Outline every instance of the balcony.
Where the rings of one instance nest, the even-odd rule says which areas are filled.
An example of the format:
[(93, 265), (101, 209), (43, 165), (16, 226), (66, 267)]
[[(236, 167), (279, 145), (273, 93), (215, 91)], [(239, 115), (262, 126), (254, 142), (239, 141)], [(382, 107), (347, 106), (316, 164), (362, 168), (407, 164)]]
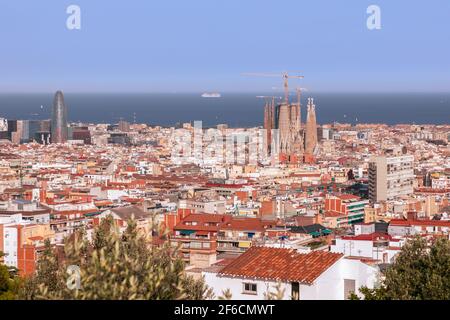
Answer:
[(244, 237), (240, 237), (238, 236), (234, 237), (218, 236), (217, 239), (217, 241), (226, 241), (230, 242), (247, 241), (252, 242), (254, 238), (255, 239), (257, 238)]
[(217, 249), (217, 251), (224, 252), (230, 252), (241, 253), (245, 252), (248, 248), (243, 248), (231, 246), (218, 246)]

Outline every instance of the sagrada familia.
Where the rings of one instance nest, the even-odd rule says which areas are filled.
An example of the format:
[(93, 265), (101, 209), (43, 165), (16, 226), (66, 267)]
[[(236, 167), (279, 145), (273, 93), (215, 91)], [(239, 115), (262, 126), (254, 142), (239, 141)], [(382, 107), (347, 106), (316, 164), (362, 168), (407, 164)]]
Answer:
[(306, 122), (303, 126), (301, 114), (301, 90), (297, 89), (297, 103), (290, 103), (287, 99), (277, 105), (273, 97), (271, 101), (267, 101), (264, 110), (264, 127), (267, 131), (267, 144), (268, 150), (273, 150), (272, 145), (277, 144), (276, 152), (278, 153), (280, 162), (289, 164), (308, 163), (314, 163), (318, 145), (317, 124), (314, 99), (308, 97)]

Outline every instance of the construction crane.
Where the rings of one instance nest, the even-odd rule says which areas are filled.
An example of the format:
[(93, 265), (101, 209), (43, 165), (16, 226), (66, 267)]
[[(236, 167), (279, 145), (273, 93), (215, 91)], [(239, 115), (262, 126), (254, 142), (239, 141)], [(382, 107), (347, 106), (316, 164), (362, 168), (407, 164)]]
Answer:
[(303, 79), (304, 77), (305, 76), (297, 75), (291, 75), (290, 76), (288, 72), (283, 72), (280, 74), (258, 73), (245, 73), (242, 75), (247, 76), (267, 77), (282, 77), (284, 84), (285, 99), (285, 103), (288, 104), (289, 102), (289, 89), (288, 82), (290, 78)]

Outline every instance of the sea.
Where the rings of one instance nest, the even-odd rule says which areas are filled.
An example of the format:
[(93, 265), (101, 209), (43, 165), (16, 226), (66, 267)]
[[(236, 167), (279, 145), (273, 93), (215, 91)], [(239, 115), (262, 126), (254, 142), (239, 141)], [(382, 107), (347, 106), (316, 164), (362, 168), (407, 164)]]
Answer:
[[(117, 123), (120, 119), (134, 123), (146, 123), (150, 125), (172, 126), (187, 122), (202, 121), (205, 128), (220, 124), (227, 124), (231, 127), (251, 127), (263, 125), (264, 99), (260, 98), (265, 93), (222, 93), (221, 98), (203, 98), (200, 93), (82, 93), (65, 93), (65, 102), (68, 109), (69, 122), (98, 123)], [(316, 108), (317, 121), (321, 124), (338, 122), (355, 124), (361, 123), (410, 124), (450, 124), (450, 93), (315, 93), (305, 95), (301, 101), (303, 121), (305, 121), (307, 97), (313, 97)], [(0, 118), (28, 120), (50, 118), (54, 93), (2, 93), (0, 97)], [(291, 99), (296, 102), (294, 94)]]

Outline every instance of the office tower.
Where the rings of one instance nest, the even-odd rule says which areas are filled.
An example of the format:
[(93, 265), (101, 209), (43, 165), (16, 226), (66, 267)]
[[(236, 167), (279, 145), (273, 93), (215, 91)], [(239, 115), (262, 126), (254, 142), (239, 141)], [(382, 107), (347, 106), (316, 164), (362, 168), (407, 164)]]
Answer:
[(390, 200), (393, 200), (401, 196), (411, 195), (413, 192), (414, 175), (413, 166), (414, 156), (405, 156), (391, 157), (381, 156), (373, 157), (369, 163), (369, 199), (374, 202)]
[(29, 128), (28, 126), (29, 124), (27, 120), (8, 120), (8, 134), (12, 143), (17, 144), (18, 144), (25, 142), (29, 142), (25, 140), (28, 136)]
[(315, 110), (314, 99), (312, 98), (308, 98), (307, 113), (306, 127), (305, 142), (305, 154), (309, 156), (313, 155), (318, 142), (317, 135), (317, 126)]
[(83, 141), (84, 144), (91, 144), (91, 134), (88, 127), (84, 126), (80, 126), (71, 128), (72, 130), (71, 139), (76, 140)]
[(51, 135), (51, 139), (52, 143), (65, 143), (68, 137), (67, 118), (67, 109), (64, 103), (64, 97), (62, 91), (57, 91), (54, 98), (53, 108), (52, 112)]

